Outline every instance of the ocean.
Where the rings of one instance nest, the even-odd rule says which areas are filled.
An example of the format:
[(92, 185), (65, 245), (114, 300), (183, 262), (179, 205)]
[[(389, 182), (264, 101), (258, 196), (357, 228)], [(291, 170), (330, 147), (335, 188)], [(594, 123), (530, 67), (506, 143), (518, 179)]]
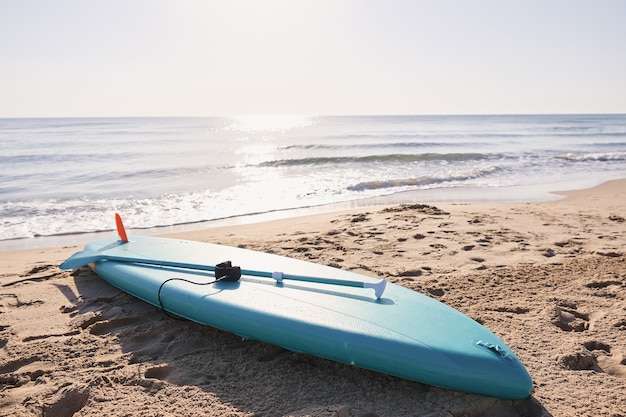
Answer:
[(526, 201), (551, 199), (550, 191), (587, 188), (612, 179), (626, 178), (626, 115), (483, 115), (475, 116), (271, 116), (184, 118), (75, 118), (0, 119), (0, 213), (2, 220), (0, 249), (34, 247), (53, 241), (49, 237), (72, 236), (113, 230), (115, 211), (121, 213), (128, 229), (148, 229), (187, 225), (201, 226), (206, 222), (270, 213), (287, 216), (294, 209), (358, 205), (376, 202), (410, 202), (452, 200), (499, 200)]

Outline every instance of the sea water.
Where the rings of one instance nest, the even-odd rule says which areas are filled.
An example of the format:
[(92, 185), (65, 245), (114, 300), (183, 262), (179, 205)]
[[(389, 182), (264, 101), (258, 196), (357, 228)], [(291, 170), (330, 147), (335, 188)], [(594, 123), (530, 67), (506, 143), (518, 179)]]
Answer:
[(548, 191), (590, 187), (612, 179), (626, 177), (626, 115), (504, 115), (500, 116), (258, 116), (223, 118), (84, 118), (0, 119), (0, 242), (25, 241), (44, 236), (70, 235), (112, 230), (114, 212), (122, 214), (128, 228), (147, 228), (205, 222), (220, 219), (346, 202), (381, 201), (414, 201), (429, 199), (512, 200), (548, 199)]

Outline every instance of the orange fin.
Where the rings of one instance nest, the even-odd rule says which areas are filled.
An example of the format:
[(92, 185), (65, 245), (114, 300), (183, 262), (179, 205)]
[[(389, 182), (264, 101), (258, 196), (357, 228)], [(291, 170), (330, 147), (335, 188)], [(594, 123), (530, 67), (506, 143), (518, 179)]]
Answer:
[(121, 217), (118, 213), (115, 213), (116, 224), (118, 235), (123, 242), (129, 242)]

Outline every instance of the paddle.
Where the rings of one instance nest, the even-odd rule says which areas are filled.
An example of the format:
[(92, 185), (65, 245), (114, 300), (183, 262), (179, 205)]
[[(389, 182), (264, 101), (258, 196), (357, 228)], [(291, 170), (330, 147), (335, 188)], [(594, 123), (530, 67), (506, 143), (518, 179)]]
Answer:
[[(66, 270), (73, 269), (84, 266), (97, 261), (105, 260), (119, 262), (137, 263), (160, 266), (210, 271), (215, 271), (215, 266), (149, 259), (135, 257), (117, 256), (95, 251), (82, 251), (74, 254), (60, 265), (60, 269)], [(343, 286), (374, 289), (377, 298), (381, 298), (386, 286), (386, 280), (381, 280), (374, 283), (318, 277), (295, 275), (287, 274), (280, 272), (270, 272), (242, 269), (240, 274), (258, 277), (272, 278), (279, 282), (284, 279), (289, 280), (310, 282)]]

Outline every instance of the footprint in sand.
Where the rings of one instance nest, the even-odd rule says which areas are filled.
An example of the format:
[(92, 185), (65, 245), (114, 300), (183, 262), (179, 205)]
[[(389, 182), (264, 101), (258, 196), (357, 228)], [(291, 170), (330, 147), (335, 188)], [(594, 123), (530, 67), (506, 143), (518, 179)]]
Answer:
[(586, 351), (584, 352), (580, 352), (563, 357), (561, 361), (564, 367), (570, 370), (578, 371), (585, 370), (594, 370), (600, 372), (601, 370), (597, 364), (596, 359), (591, 352)]
[(593, 370), (597, 372), (602, 372), (602, 370), (598, 364), (597, 360), (598, 352), (602, 351), (603, 353), (610, 352), (610, 347), (603, 343), (595, 341), (591, 341), (583, 344), (584, 348), (582, 351), (566, 356), (562, 358), (562, 364), (568, 369), (576, 371), (589, 370)]
[(597, 360), (598, 366), (606, 373), (616, 377), (622, 378), (626, 378), (626, 351), (619, 352), (615, 352), (609, 351), (609, 355), (603, 355), (598, 357)]
[(5, 334), (5, 331), (7, 331), (6, 333), (8, 333), (8, 331), (7, 330), (11, 327), (8, 325), (0, 325), (0, 349), (1, 349), (8, 344), (9, 339)]
[(19, 371), (19, 370), (40, 360), (40, 358), (34, 355), (33, 357), (17, 359), (17, 360), (10, 361), (0, 366), (0, 374), (6, 374), (15, 373)]
[(589, 314), (584, 314), (572, 309), (567, 309), (558, 306), (555, 307), (552, 322), (553, 324), (565, 331), (581, 332), (589, 329)]
[[(0, 392), (9, 389), (13, 389), (21, 387), (31, 382), (37, 381), (40, 377), (51, 373), (53, 365), (37, 356), (30, 356), (32, 357), (23, 358), (7, 362), (0, 367)], [(2, 401), (0, 401), (0, 410), (2, 407)], [(2, 400), (1, 395), (0, 400)]]
[(161, 366), (156, 366), (146, 369), (144, 376), (147, 379), (155, 379), (164, 381), (176, 385), (200, 385), (208, 383), (213, 378), (210, 376), (175, 368), (174, 366), (168, 365), (159, 365)]
[[(93, 322), (89, 317), (83, 325), (87, 325), (83, 328), (87, 328), (91, 334), (98, 336), (109, 334), (118, 334), (124, 328), (141, 322), (142, 318), (133, 316), (128, 316), (124, 317), (115, 317), (109, 320), (102, 320), (97, 317), (93, 317)], [(92, 321), (92, 323), (88, 322)]]
[(626, 319), (623, 319), (616, 322), (615, 322), (613, 326), (617, 328), (619, 330), (626, 330)]
[(586, 349), (594, 354), (597, 366), (604, 372), (617, 377), (626, 378), (626, 350), (613, 349), (612, 347), (604, 343), (596, 341), (592, 341), (582, 344)]
[(3, 283), (0, 287), (8, 287), (17, 286), (30, 283), (37, 282), (47, 281), (55, 278), (62, 277), (66, 274), (66, 272), (61, 272), (55, 265), (43, 265), (39, 266), (34, 266), (31, 270), (24, 273), (18, 276), (16, 280), (8, 281)]
[(43, 405), (43, 415), (47, 417), (71, 417), (81, 410), (86, 404), (89, 398), (90, 390), (88, 386), (84, 385), (77, 386), (72, 384), (61, 389), (49, 400)]
[(615, 377), (626, 378), (626, 351), (613, 349), (608, 344), (597, 341), (590, 341), (583, 343), (585, 349), (581, 352), (564, 357), (562, 361), (565, 367), (571, 370), (593, 370), (597, 372), (603, 372)]

